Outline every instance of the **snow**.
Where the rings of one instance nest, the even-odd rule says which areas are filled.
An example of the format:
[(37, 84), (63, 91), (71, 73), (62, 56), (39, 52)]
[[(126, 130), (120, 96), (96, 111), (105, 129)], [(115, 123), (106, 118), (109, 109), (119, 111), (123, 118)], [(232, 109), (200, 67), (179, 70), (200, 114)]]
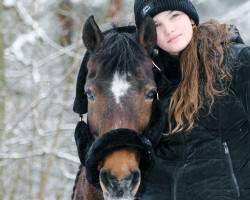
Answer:
[(7, 7), (15, 6), (16, 2), (16, 0), (3, 0), (3, 4), (6, 8)]

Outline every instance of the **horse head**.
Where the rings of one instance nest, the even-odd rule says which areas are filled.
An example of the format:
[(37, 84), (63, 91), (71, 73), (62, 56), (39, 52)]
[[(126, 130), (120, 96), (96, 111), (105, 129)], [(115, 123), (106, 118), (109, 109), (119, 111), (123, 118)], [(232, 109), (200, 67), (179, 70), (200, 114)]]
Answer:
[[(88, 73), (86, 79), (85, 90), (88, 100), (88, 114), (87, 118), (90, 132), (95, 139), (110, 131), (119, 129), (122, 134), (126, 134), (127, 130), (132, 130), (140, 134), (144, 133), (150, 121), (153, 100), (156, 95), (156, 86), (152, 69), (153, 65), (149, 56), (154, 48), (156, 41), (156, 33), (153, 20), (148, 16), (144, 22), (136, 33), (133, 34), (124, 32), (118, 32), (115, 28), (104, 35), (101, 31), (93, 17), (89, 17), (86, 21), (83, 28), (83, 41), (90, 54), (89, 60), (87, 66)], [(99, 163), (99, 181), (105, 200), (121, 199), (128, 200), (133, 198), (138, 190), (141, 180), (141, 173), (139, 169), (139, 165), (142, 155), (134, 148), (120, 148), (108, 153)], [(119, 142), (119, 136), (115, 139)]]

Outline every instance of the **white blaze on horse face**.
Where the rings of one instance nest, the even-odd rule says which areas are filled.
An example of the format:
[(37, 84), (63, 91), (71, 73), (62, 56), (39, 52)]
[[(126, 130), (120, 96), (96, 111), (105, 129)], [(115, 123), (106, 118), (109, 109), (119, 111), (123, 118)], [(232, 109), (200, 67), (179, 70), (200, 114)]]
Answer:
[(121, 103), (120, 102), (120, 98), (126, 94), (130, 86), (131, 85), (127, 82), (126, 77), (126, 75), (124, 75), (120, 76), (117, 71), (114, 75), (111, 87), (111, 90), (115, 98), (117, 104)]

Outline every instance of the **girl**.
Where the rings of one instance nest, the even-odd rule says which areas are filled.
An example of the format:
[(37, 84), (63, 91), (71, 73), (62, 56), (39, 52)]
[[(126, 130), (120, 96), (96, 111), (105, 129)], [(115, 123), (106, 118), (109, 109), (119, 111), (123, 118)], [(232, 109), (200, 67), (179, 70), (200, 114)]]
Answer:
[(153, 62), (161, 69), (161, 73), (154, 69), (159, 95), (164, 104), (168, 120), (166, 124), (165, 131), (155, 151), (157, 158), (155, 166), (148, 180), (146, 193), (139, 199), (146, 200), (231, 200), (239, 199), (250, 200), (250, 47), (245, 45), (234, 27), (218, 23), (216, 20), (210, 20), (199, 25), (199, 15), (190, 0), (135, 0), (134, 7), (135, 21), (138, 28), (147, 15), (152, 17), (155, 23), (157, 34), (157, 47), (152, 57)]

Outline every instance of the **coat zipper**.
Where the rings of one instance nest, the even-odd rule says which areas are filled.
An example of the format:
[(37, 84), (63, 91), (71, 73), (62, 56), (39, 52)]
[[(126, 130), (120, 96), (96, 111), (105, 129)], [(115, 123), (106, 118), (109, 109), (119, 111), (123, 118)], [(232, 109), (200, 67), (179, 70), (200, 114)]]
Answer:
[(233, 181), (234, 187), (235, 185), (236, 192), (238, 199), (240, 196), (240, 192), (238, 182), (235, 175), (233, 168), (232, 162), (230, 154), (229, 149), (226, 142), (223, 142), (223, 144), (225, 152), (226, 158), (228, 163), (231, 176), (231, 177)]
[(181, 132), (179, 135), (179, 136), (181, 143), (180, 148), (181, 146), (181, 159), (178, 163), (175, 169), (173, 176), (173, 180), (172, 187), (173, 185), (171, 197), (172, 200), (176, 200), (178, 199), (177, 196), (178, 191), (177, 188), (178, 180), (182, 170), (183, 170), (183, 167), (185, 163), (186, 153), (187, 149), (186, 151), (187, 146), (186, 142), (185, 135), (184, 136)]

